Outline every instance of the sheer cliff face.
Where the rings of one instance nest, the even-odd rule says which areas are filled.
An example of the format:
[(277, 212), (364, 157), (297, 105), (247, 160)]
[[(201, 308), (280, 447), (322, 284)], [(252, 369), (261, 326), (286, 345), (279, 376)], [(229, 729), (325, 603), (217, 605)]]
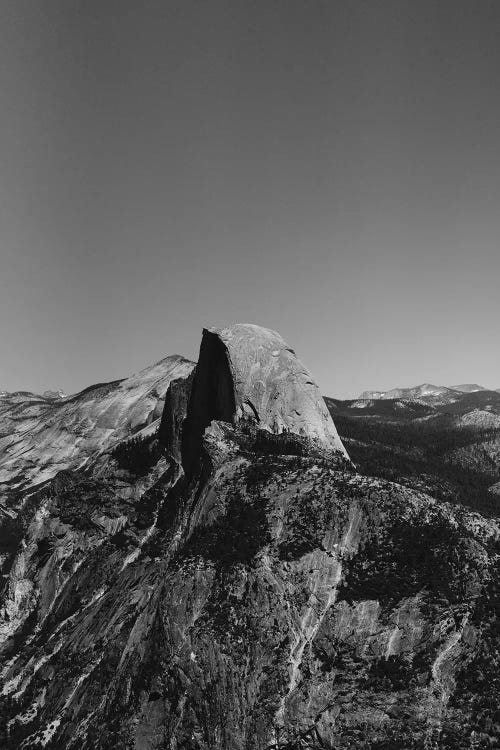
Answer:
[[(206, 333), (194, 384), (187, 378), (171, 383), (160, 432), (165, 451), (141, 477), (143, 494), (123, 497), (114, 460), (83, 472), (64, 472), (27, 503), (22, 540), (15, 553), (3, 598), (3, 654), (0, 747), (21, 748), (247, 750), (314, 748), (455, 750), (492, 747), (498, 734), (498, 590), (499, 528), (495, 522), (395, 484), (358, 475), (339, 453), (315, 448), (325, 445), (314, 427), (302, 444), (271, 432), (275, 410), (256, 398), (247, 369), (235, 378), (235, 361), (219, 333)], [(186, 476), (181, 467), (197, 448), (204, 455), (203, 470)], [(140, 461), (127, 451), (128, 471), (143, 470), (143, 447), (138, 445)], [(244, 397), (253, 402), (254, 428), (248, 428)], [(291, 455), (294, 444), (303, 454)]]

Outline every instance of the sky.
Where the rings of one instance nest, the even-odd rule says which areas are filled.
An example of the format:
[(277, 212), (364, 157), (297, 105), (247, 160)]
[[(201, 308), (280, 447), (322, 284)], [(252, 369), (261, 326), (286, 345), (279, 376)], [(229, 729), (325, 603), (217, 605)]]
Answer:
[(432, 383), (478, 382), (487, 387), (500, 388), (500, 44), (500, 2), (480, 0), (225, 0), (86, 0), (0, 0), (0, 390), (61, 388), (71, 394), (90, 384), (124, 377), (170, 354), (179, 353), (196, 360), (203, 327), (250, 321), (279, 331), (304, 361), (326, 395), (349, 398), (364, 390)]

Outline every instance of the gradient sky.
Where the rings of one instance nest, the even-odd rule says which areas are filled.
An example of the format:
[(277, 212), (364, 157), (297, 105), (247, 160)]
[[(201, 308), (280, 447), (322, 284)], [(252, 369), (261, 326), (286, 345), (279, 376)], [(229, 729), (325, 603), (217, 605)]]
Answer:
[(123, 377), (172, 352), (196, 358), (203, 326), (251, 322), (279, 330), (311, 370), (325, 394), (348, 398), (365, 389), (413, 385), (426, 381), (442, 384), (476, 381), (488, 387), (500, 388), (500, 2), (479, 0), (375, 0), (115, 1), (0, 0), (0, 390), (61, 388), (72, 393), (92, 383)]

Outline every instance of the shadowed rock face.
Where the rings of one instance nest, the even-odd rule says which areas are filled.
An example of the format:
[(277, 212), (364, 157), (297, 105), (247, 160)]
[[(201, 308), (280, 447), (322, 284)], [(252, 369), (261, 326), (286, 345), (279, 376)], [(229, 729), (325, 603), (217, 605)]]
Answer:
[(158, 439), (165, 449), (168, 456), (178, 464), (181, 465), (181, 451), (182, 429), (184, 420), (186, 416), (188, 403), (191, 391), (194, 374), (194, 368), (187, 377), (179, 378), (171, 382), (167, 391), (165, 399), (165, 403), (158, 433)]
[(187, 415), (183, 429), (182, 444), (182, 464), (187, 476), (192, 474), (198, 462), (200, 454), (203, 433), (211, 421), (218, 420), (230, 423), (234, 421), (236, 407), (234, 381), (229, 366), (226, 349), (221, 339), (210, 331), (204, 329), (199, 358), (196, 369), (188, 407)]
[(239, 324), (223, 329), (212, 328), (204, 330), (184, 431), (183, 462), (186, 473), (190, 476), (196, 463), (204, 430), (215, 419), (235, 424), (245, 421), (252, 421), (262, 429), (275, 433), (290, 432), (318, 441), (330, 450), (338, 451), (348, 458), (320, 392), (311, 375), (282, 337), (272, 330), (249, 324)]

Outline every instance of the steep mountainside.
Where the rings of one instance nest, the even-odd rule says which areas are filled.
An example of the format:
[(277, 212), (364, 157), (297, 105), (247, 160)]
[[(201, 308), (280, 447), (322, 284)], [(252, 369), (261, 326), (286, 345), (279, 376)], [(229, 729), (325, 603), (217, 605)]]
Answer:
[(188, 374), (195, 365), (179, 356), (168, 357), (125, 380), (92, 386), (74, 396), (61, 398), (52, 394), (41, 396), (24, 392), (6, 393), (0, 401), (0, 496), (8, 499), (8, 507), (12, 509), (19, 494), (54, 477), (59, 470), (81, 468), (96, 454), (145, 428), (155, 429), (161, 414), (166, 391), (171, 380)]
[[(435, 499), (407, 486), (361, 474), (352, 466), (313, 380), (283, 340), (276, 333), (251, 326), (205, 331), (197, 368), (171, 380), (158, 430), (117, 444), (80, 468), (63, 470), (26, 499), (21, 513), (22, 539), (9, 562), (3, 601), (1, 748), (249, 750), (445, 748), (449, 750), (494, 747), (500, 737), (498, 626), (500, 530), (496, 520)], [(135, 486), (133, 497), (123, 486)]]

